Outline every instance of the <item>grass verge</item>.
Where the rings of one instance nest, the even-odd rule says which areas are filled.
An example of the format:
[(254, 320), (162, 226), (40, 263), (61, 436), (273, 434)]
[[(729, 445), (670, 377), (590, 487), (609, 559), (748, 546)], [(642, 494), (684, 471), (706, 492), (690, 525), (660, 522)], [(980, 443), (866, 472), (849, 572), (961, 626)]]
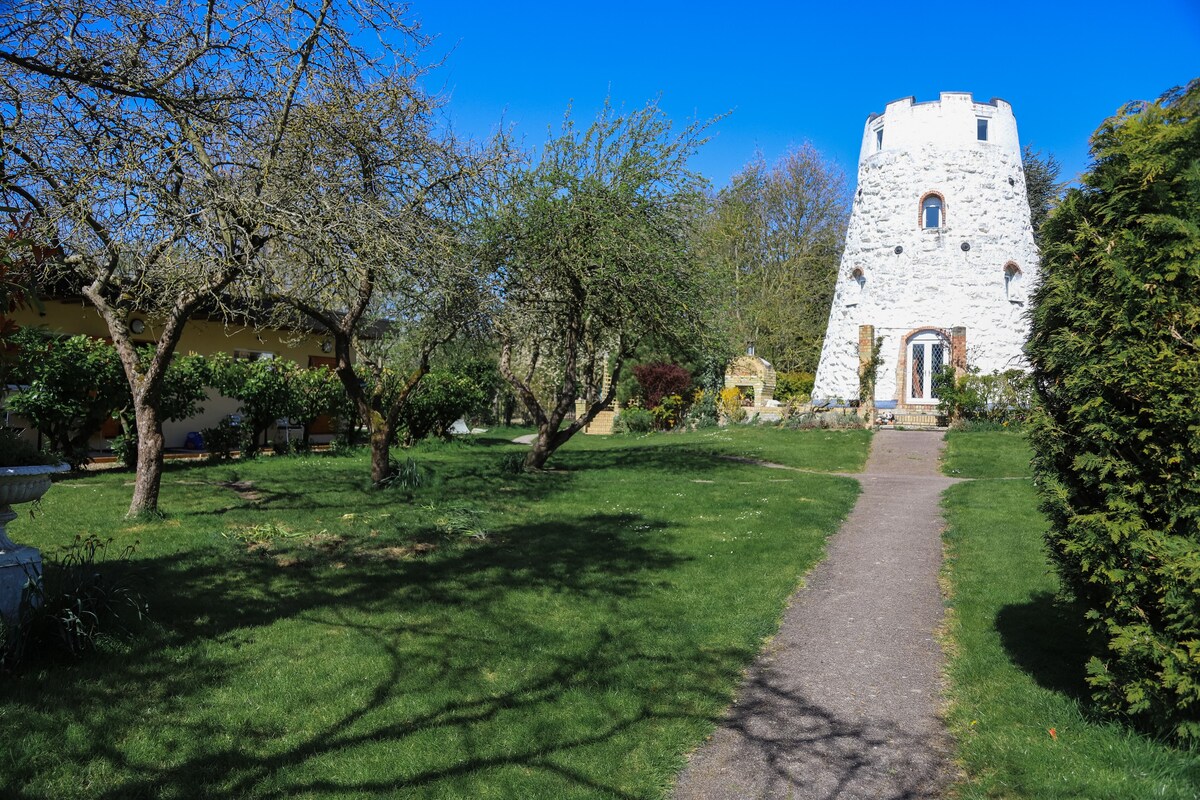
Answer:
[[(1085, 637), (1080, 615), (1057, 600), (1058, 580), (1042, 550), (1043, 521), (1029, 480), (978, 480), (953, 486), (943, 499), (948, 520), (946, 576), (952, 596), (949, 623), (951, 725), (968, 778), (957, 790), (962, 798), (1196, 798), (1200, 792), (1200, 753), (1176, 749), (1089, 713), (1084, 675)], [(963, 472), (1010, 473), (1026, 457), (1017, 454), (1019, 440), (1007, 433), (964, 433), (950, 435), (946, 466), (959, 465)]]
[[(7, 681), (0, 705), (0, 795), (7, 797), (297, 797), (646, 798), (663, 796), (688, 753), (709, 733), (763, 639), (775, 632), (787, 597), (854, 502), (856, 484), (833, 476), (771, 471), (712, 458), (715, 451), (758, 447), (759, 430), (740, 429), (717, 437), (577, 438), (540, 474), (506, 474), (501, 463), (522, 449), (497, 436), (420, 446), (400, 456), (417, 462), (425, 478), (401, 489), (369, 491), (365, 455), (273, 458), (215, 466), (172, 464), (166, 470), (161, 501), (167, 518), (133, 523), (122, 520), (130, 490), (128, 473), (97, 473), (60, 482), (46, 495), (36, 519), (21, 518), (9, 531), (20, 541), (51, 550), (84, 532), (113, 538), (116, 547), (141, 540), (133, 563), (154, 622), (131, 639), (107, 641), (93, 658), (70, 665), (36, 660)], [(836, 437), (819, 431), (788, 435), (779, 455), (818, 464), (862, 462), (868, 439)]]

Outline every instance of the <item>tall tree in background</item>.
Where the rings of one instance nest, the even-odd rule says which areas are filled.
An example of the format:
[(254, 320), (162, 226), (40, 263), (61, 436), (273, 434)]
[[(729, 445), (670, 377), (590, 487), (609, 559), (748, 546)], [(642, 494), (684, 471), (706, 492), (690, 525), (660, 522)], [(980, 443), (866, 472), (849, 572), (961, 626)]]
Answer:
[(1153, 103), (1131, 104), (1101, 126), (1092, 138), (1093, 166), (1078, 189), (1071, 189), (1045, 225), (1042, 281), (1032, 298), (1029, 355), (1042, 410), (1031, 433), (1042, 506), (1051, 521), (1046, 540), (1064, 583), (1084, 606), (1097, 647), (1088, 667), (1089, 680), (1103, 706), (1194, 741), (1200, 737), (1200, 429), (1196, 419), (1200, 400), (1200, 85), (1200, 80)]
[[(104, 318), (132, 390), (139, 445), (138, 468), (129, 514), (157, 512), (163, 450), (161, 402), (166, 370), (188, 318), (200, 308), (214, 314), (245, 292), (243, 285), (281, 231), (303, 227), (306, 213), (283, 162), (291, 139), (300, 132), (294, 115), (324, 92), (363, 85), (412, 63), (412, 55), (397, 48), (379, 60), (358, 45), (367, 38), (405, 43), (414, 30), (400, 19), (406, 8), (341, 0), (99, 0), (10, 0), (0, 16), (0, 174), (5, 204), (31, 212), (38, 238), (66, 251), (69, 278)], [(153, 352), (144, 357), (135, 346), (127, 321), (133, 311), (149, 316), (158, 335)]]
[(780, 371), (816, 371), (847, 225), (849, 202), (844, 175), (809, 144), (788, 151), (779, 161), (769, 166), (760, 155), (732, 178), (730, 185), (719, 193), (703, 227), (701, 253), (725, 289), (721, 312), (729, 323), (729, 333), (738, 351), (751, 344)]
[[(612, 400), (621, 368), (643, 338), (652, 335), (678, 341), (703, 337), (698, 321), (705, 302), (703, 278), (694, 268), (689, 245), (703, 189), (702, 179), (687, 168), (688, 159), (702, 142), (704, 126), (693, 124), (677, 134), (656, 104), (624, 113), (607, 104), (587, 130), (579, 130), (568, 115), (560, 132), (547, 142), (537, 163), (514, 174), (486, 230), (485, 250), (495, 277), (493, 323), (500, 345), (500, 370), (539, 429), (525, 468), (541, 469), (554, 451), (585, 426)], [(567, 424), (578, 397), (585, 401), (584, 412)]]
[(1034, 150), (1031, 144), (1026, 144), (1022, 150), (1022, 156), (1027, 196), (1030, 209), (1030, 217), (1035, 243), (1040, 250), (1043, 245), (1041, 231), (1042, 225), (1061, 200), (1066, 184), (1059, 180), (1061, 172), (1061, 165), (1053, 154)]

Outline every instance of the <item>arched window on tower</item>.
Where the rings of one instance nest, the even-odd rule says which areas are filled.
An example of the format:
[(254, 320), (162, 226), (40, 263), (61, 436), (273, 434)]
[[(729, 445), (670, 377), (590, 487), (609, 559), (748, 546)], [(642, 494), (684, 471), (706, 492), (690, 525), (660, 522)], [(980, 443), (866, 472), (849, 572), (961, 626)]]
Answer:
[(1018, 265), (1013, 262), (1008, 262), (1004, 268), (1004, 279), (1006, 298), (1012, 303), (1024, 303), (1025, 299), (1025, 291), (1024, 287), (1023, 274)]
[(922, 199), (920, 216), (921, 220), (921, 227), (926, 230), (939, 229), (945, 225), (943, 197), (935, 193), (929, 193)]

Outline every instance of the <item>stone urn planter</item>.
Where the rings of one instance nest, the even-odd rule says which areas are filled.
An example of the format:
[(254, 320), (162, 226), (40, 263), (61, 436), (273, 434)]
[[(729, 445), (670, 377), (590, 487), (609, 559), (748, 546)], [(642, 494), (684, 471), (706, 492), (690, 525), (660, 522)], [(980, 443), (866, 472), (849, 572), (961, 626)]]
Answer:
[(8, 538), (5, 527), (18, 516), (11, 506), (35, 501), (44, 495), (51, 485), (50, 475), (70, 468), (65, 464), (11, 467), (0, 467), (0, 619), (9, 624), (15, 624), (19, 619), (22, 599), (26, 585), (31, 579), (41, 580), (41, 554), (36, 548), (17, 545)]

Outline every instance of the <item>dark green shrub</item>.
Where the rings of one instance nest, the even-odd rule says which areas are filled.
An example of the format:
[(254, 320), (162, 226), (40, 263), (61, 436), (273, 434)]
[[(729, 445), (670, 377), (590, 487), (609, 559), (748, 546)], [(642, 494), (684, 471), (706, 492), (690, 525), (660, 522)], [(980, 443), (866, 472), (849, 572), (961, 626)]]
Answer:
[(792, 400), (807, 402), (812, 390), (815, 380), (814, 372), (782, 372), (777, 374), (777, 378), (773, 398), (783, 403), (787, 403)]
[(10, 430), (0, 429), (0, 467), (18, 467), (46, 465), (59, 463), (56, 457), (39, 451), (33, 442), (22, 438), (16, 433)]
[(244, 451), (247, 441), (250, 437), (249, 432), (244, 426), (233, 424), (228, 417), (221, 419), (216, 426), (202, 430), (202, 436), (208, 460), (215, 462), (232, 460), (234, 451)]
[(1051, 524), (1046, 541), (1064, 583), (1085, 608), (1097, 649), (1088, 666), (1089, 680), (1101, 705), (1188, 740), (1200, 737), (1200, 125), (1200, 82), (1153, 103), (1131, 104), (1101, 126), (1092, 139), (1094, 163), (1081, 188), (1071, 190), (1042, 230), (1045, 247), (1042, 282), (1032, 297), (1032, 331), (1028, 349), (1041, 408), (1031, 429), (1037, 483)]
[(403, 429), (404, 445), (410, 446), (417, 441), (431, 435), (449, 439), (449, 429), (456, 419), (484, 410), (490, 398), (490, 392), (470, 375), (446, 370), (436, 370), (426, 374), (406, 402), (400, 416), (400, 422)]
[(655, 429), (655, 417), (651, 411), (636, 407), (622, 409), (614, 422), (613, 433), (646, 433)]

